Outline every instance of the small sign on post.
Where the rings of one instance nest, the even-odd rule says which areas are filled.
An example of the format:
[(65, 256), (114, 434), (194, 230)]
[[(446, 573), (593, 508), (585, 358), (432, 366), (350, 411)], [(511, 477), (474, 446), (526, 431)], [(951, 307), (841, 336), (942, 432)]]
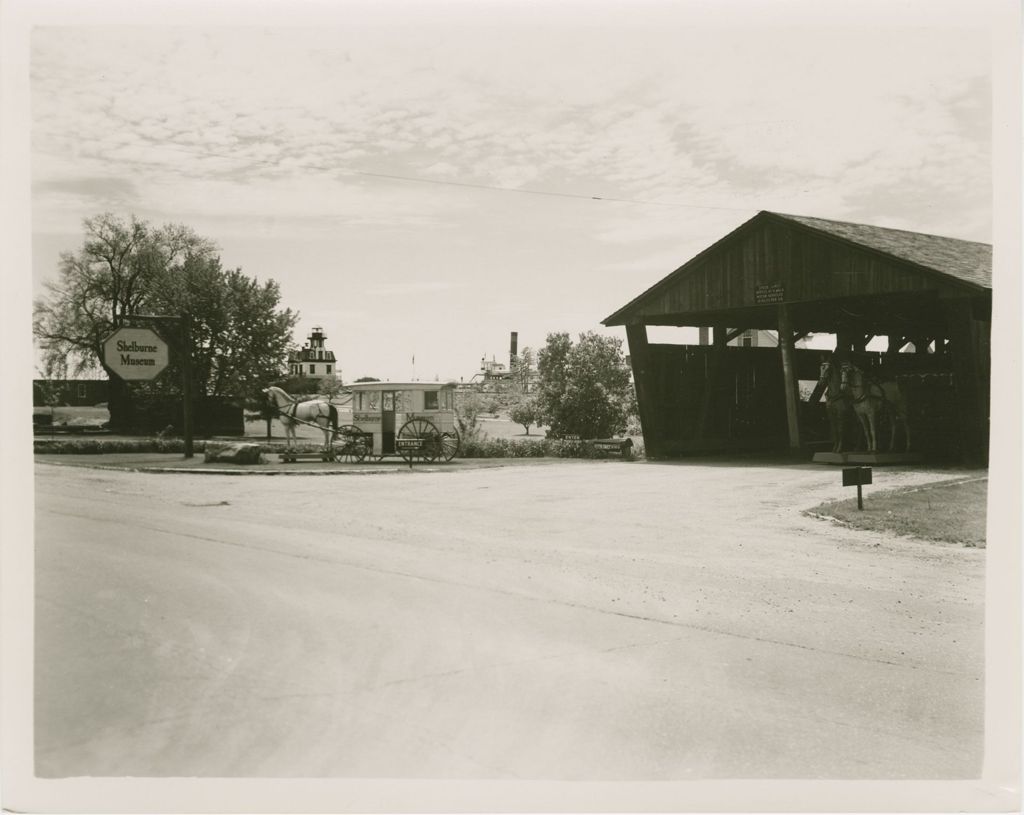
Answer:
[(858, 509), (863, 511), (862, 485), (872, 484), (872, 470), (870, 467), (860, 466), (859, 467), (845, 468), (842, 470), (843, 482), (843, 486), (857, 486), (857, 491)]

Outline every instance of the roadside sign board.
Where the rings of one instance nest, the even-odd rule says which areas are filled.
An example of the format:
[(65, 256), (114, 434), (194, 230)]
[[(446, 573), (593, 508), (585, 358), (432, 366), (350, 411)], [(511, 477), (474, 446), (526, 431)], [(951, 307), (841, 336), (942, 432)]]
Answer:
[(104, 361), (107, 367), (124, 380), (152, 380), (167, 367), (169, 360), (168, 344), (155, 332), (150, 329), (138, 328), (120, 328), (111, 334), (103, 343)]
[(863, 511), (863, 500), (862, 485), (872, 484), (872, 469), (869, 467), (862, 466), (858, 467), (846, 468), (842, 469), (843, 486), (857, 486), (857, 495), (858, 509)]
[(869, 467), (853, 467), (842, 469), (843, 481), (843, 486), (854, 486), (872, 484), (872, 469)]

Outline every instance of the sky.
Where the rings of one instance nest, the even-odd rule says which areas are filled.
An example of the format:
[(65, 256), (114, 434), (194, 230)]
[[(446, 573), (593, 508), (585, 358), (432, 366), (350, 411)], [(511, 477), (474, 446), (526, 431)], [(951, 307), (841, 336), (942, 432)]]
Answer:
[(321, 325), (347, 382), (359, 377), (470, 379), (484, 357), (507, 361), (510, 331), (519, 333), (519, 347), (542, 348), (548, 333), (591, 331), (624, 338), (623, 329), (601, 327), (601, 320), (762, 209), (859, 222), (986, 242), (992, 241), (992, 69), (988, 5), (960, 3), (566, 2), (328, 3), (311, 12), (218, 16), (100, 18), (50, 17), (30, 37), (32, 292), (56, 275), (58, 254), (80, 247), (82, 219), (103, 212), (187, 225), (218, 243), (224, 265), (281, 285), (282, 305), (300, 312), (296, 343)]

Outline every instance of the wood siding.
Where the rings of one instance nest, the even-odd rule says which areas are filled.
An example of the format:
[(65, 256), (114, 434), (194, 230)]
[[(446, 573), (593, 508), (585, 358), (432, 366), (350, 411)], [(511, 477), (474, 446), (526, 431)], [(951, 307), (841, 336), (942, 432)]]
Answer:
[(629, 322), (667, 315), (754, 307), (756, 287), (779, 283), (784, 287), (786, 303), (908, 292), (933, 291), (955, 296), (961, 289), (941, 276), (874, 252), (819, 235), (792, 225), (766, 220), (752, 225), (715, 248), (675, 279), (667, 281), (630, 309)]
[[(711, 377), (713, 347), (652, 344), (645, 348), (644, 365), (637, 382), (644, 422), (644, 442), (650, 455), (671, 457), (696, 452), (777, 449), (787, 448), (787, 419), (779, 349), (729, 347), (725, 349), (717, 374)], [(932, 460), (944, 461), (960, 459), (964, 450), (952, 358), (949, 354), (886, 354), (869, 352), (859, 355), (858, 361), (866, 367), (896, 378), (905, 392), (914, 447)], [(825, 450), (830, 446), (828, 421), (823, 400), (812, 404), (802, 400), (798, 405), (801, 439), (806, 447)], [(818, 367), (828, 352), (798, 349), (794, 353), (797, 379), (806, 381), (818, 379)], [(847, 430), (851, 441), (859, 431), (851, 425)]]

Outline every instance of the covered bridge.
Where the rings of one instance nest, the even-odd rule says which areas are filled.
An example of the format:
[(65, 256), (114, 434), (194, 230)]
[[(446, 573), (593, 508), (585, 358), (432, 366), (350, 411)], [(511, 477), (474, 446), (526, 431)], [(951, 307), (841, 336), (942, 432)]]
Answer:
[[(828, 422), (816, 389), (813, 399), (802, 399), (800, 383), (815, 383), (822, 362), (834, 351), (899, 382), (907, 395), (915, 449), (925, 456), (979, 463), (987, 460), (991, 313), (991, 245), (872, 226), (762, 211), (602, 321), (605, 326), (625, 325), (646, 448), (652, 456), (674, 456), (698, 451), (775, 448), (810, 451), (828, 445)], [(711, 343), (657, 344), (648, 341), (648, 326), (697, 327)], [(748, 330), (778, 331), (778, 347), (733, 347), (728, 343)], [(801, 338), (825, 334), (829, 349), (797, 348)]]

